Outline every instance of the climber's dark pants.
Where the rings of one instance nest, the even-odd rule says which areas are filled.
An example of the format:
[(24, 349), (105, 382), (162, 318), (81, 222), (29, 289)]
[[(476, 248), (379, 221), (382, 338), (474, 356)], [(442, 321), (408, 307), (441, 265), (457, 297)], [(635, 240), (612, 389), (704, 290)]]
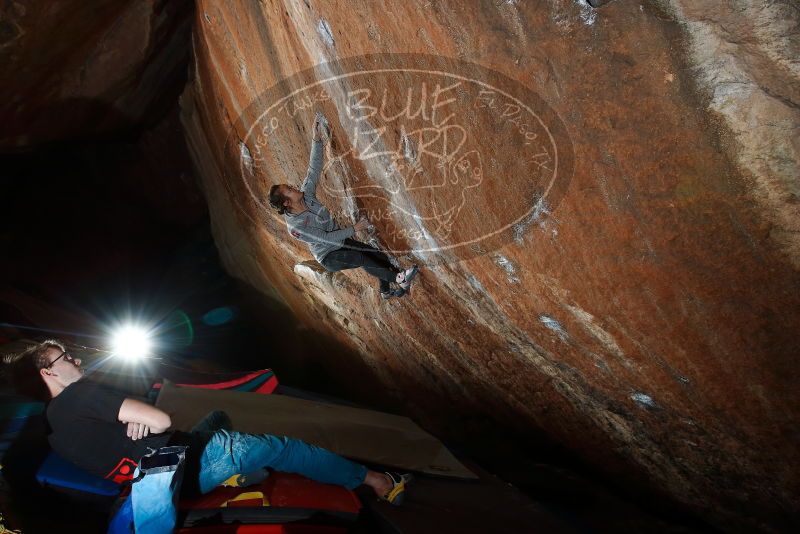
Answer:
[(364, 243), (359, 242), (352, 239), (346, 239), (342, 247), (329, 253), (322, 259), (321, 264), (327, 271), (332, 272), (361, 267), (367, 272), (380, 280), (380, 292), (389, 292), (391, 282), (395, 281), (398, 270), (392, 265), (385, 253)]

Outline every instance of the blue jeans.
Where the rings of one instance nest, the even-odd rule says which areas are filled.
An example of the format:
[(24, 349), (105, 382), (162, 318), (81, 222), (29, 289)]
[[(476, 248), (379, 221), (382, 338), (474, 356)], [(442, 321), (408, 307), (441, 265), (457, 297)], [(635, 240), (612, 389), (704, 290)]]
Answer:
[(233, 475), (250, 473), (266, 466), (277, 471), (300, 474), (316, 481), (344, 486), (348, 489), (354, 489), (363, 483), (367, 473), (366, 467), (348, 460), (325, 449), (311, 445), (296, 439), (265, 434), (249, 434), (223, 430), (217, 430), (205, 446), (200, 461), (199, 488), (202, 493), (209, 492)]

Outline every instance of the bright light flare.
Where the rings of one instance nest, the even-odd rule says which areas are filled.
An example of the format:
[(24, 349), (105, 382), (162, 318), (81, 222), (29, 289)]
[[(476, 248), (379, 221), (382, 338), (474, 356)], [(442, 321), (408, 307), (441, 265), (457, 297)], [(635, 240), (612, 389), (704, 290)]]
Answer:
[(120, 356), (128, 360), (137, 360), (148, 356), (151, 349), (150, 333), (146, 330), (142, 328), (134, 326), (126, 326), (119, 329), (112, 337), (112, 351), (114, 355)]

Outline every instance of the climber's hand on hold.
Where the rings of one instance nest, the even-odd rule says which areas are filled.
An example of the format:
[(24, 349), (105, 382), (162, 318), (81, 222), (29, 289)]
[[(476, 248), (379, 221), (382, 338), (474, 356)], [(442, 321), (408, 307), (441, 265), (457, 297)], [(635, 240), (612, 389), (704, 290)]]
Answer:
[(327, 134), (327, 130), (324, 119), (321, 114), (318, 113), (315, 119), (313, 130), (313, 141), (322, 141)]
[(358, 232), (363, 231), (368, 229), (370, 225), (369, 221), (367, 217), (361, 217), (355, 225), (354, 228), (356, 232)]

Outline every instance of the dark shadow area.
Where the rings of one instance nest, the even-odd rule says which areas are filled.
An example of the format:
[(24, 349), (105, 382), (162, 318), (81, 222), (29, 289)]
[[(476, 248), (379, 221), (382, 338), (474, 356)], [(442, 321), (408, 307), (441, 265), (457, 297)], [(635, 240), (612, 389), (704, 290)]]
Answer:
[(86, 532), (104, 532), (113, 500), (97, 496), (77, 495), (41, 486), (36, 480), (35, 475), (50, 450), (46, 440), (47, 427), (44, 416), (30, 417), (25, 426), (3, 456), (3, 467), (0, 479), (0, 499), (7, 516), (21, 527), (22, 532), (31, 533), (53, 533), (54, 522), (62, 526), (66, 521)]
[[(195, 4), (193, 0), (158, 0), (144, 4), (135, 2), (103, 1), (90, 3), (71, 1), (55, 4), (45, 1), (4, 4), (0, 24), (0, 59), (5, 75), (0, 87), (0, 145), (3, 151), (26, 151), (33, 147), (41, 148), (53, 143), (67, 143), (92, 137), (110, 139), (152, 129), (172, 110), (186, 82), (191, 53), (191, 33)], [(140, 42), (125, 37), (138, 31)]]

